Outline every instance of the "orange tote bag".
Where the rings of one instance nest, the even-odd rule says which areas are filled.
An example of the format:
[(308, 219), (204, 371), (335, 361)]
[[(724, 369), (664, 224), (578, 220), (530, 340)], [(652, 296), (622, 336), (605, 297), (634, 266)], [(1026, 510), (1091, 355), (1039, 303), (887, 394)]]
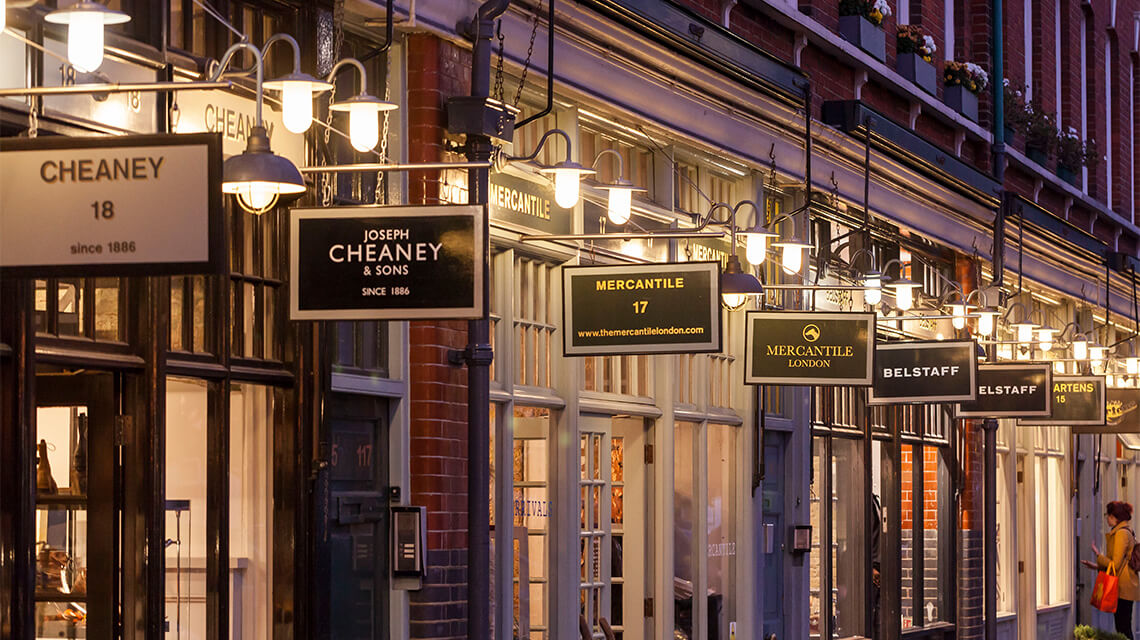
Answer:
[(1092, 594), (1091, 605), (1104, 612), (1111, 613), (1115, 613), (1118, 601), (1118, 578), (1112, 570), (1111, 563), (1108, 572), (1099, 570)]

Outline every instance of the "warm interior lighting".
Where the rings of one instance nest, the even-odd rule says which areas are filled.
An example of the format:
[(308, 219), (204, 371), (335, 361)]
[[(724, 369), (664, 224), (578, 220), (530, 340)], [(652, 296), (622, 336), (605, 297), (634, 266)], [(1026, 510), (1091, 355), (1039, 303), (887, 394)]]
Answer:
[(101, 65), (104, 55), (104, 29), (106, 25), (124, 23), (130, 21), (130, 16), (122, 12), (109, 9), (97, 2), (84, 1), (49, 13), (44, 18), (48, 23), (68, 25), (68, 61), (77, 71), (89, 73), (96, 71)]
[(722, 301), (725, 307), (730, 310), (734, 310), (738, 309), (743, 305), (747, 298), (747, 295), (742, 293), (724, 293), (722, 296)]

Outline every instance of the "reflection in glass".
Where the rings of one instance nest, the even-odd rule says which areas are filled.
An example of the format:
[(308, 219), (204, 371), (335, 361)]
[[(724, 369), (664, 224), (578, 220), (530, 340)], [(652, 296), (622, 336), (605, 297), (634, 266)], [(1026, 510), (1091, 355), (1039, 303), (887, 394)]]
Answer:
[(675, 615), (674, 626), (689, 638), (693, 637), (693, 614), (695, 531), (697, 519), (693, 470), (697, 424), (689, 422), (677, 422), (674, 429), (674, 582)]
[(832, 438), (832, 498), (833, 502), (832, 543), (835, 633), (840, 637), (861, 636), (865, 627), (865, 551), (866, 494), (861, 440)]

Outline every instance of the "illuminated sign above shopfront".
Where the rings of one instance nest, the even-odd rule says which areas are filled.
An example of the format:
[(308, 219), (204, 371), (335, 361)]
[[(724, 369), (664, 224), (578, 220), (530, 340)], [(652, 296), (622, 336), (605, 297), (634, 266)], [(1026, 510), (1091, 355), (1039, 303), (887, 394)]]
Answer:
[(212, 273), (220, 271), (224, 254), (221, 182), (221, 139), (215, 134), (109, 137), (47, 137), (0, 140), (0, 267), (8, 274), (41, 277), (66, 275), (113, 276)]
[(290, 211), (290, 274), (291, 320), (411, 319), (472, 319), (481, 316), (482, 260), (476, 259), (482, 249), (482, 208), (474, 206), (417, 206), (409, 207), (312, 209), (295, 209)]
[(976, 380), (977, 392), (975, 401), (958, 403), (955, 418), (1048, 417), (1051, 411), (1051, 395), (1049, 391), (1052, 379), (1052, 368), (1046, 363), (1024, 364), (978, 365)]
[(746, 317), (746, 349), (745, 384), (847, 386), (871, 386), (873, 381), (873, 337), (875, 333), (875, 313), (791, 312), (749, 312)]
[(876, 346), (874, 385), (868, 401), (874, 404), (972, 401), (976, 393), (976, 345), (973, 341), (937, 342), (909, 342), (881, 343)]
[(719, 264), (707, 262), (573, 267), (563, 267), (563, 317), (564, 353), (569, 356), (606, 355), (618, 354), (719, 352), (722, 348)]
[(1018, 421), (1018, 426), (1106, 426), (1106, 378), (1102, 376), (1057, 376), (1051, 380), (1052, 412), (1047, 419), (1032, 418)]

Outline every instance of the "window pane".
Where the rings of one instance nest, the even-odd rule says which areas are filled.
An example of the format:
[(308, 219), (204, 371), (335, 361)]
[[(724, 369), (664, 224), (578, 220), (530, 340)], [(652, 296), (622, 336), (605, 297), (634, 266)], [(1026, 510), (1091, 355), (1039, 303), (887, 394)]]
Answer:
[(35, 280), (35, 330), (38, 332), (44, 332), (48, 331), (47, 314), (48, 285), (46, 280)]
[(204, 572), (190, 571), (191, 562), (202, 562), (207, 552), (206, 544), (208, 388), (204, 381), (184, 378), (169, 378), (166, 385), (166, 492), (167, 508), (165, 520), (166, 538), (175, 542), (165, 548), (165, 615), (170, 624), (171, 636), (205, 628), (206, 614), (205, 600), (207, 589)]
[(206, 340), (206, 325), (207, 289), (205, 276), (194, 276), (193, 281), (193, 331), (192, 335), (193, 345), (193, 351), (201, 353), (207, 351)]
[(728, 640), (729, 625), (736, 622), (737, 570), (737, 490), (739, 477), (737, 473), (737, 457), (740, 428), (726, 425), (710, 424), (708, 428), (708, 476), (707, 535), (708, 551), (707, 555), (710, 629), (717, 630), (716, 640)]
[(119, 287), (121, 281), (117, 278), (96, 278), (95, 283), (95, 339), (100, 340), (119, 340), (120, 336), (119, 328), (120, 324), (119, 311)]
[(1014, 586), (1016, 577), (1013, 541), (1013, 513), (1012, 508), (1015, 486), (1010, 461), (1012, 454), (999, 452), (997, 456), (996, 489), (997, 507), (997, 543), (998, 547), (997, 568), (997, 607), (999, 614), (1015, 614)]
[(697, 424), (689, 422), (677, 422), (675, 427), (674, 448), (674, 553), (675, 627), (684, 633), (686, 637), (693, 638), (693, 594), (695, 530), (698, 520), (696, 511), (698, 506), (695, 502), (694, 471), (695, 440)]
[(183, 290), (185, 279), (184, 277), (171, 277), (170, 328), (170, 350), (184, 350), (182, 335), (183, 325)]
[(865, 567), (866, 551), (865, 545), (866, 493), (864, 480), (863, 441), (833, 437), (832, 491), (833, 499), (832, 533), (833, 537), (833, 582), (835, 594), (833, 619), (837, 620), (835, 632), (841, 637), (858, 636), (864, 633), (866, 585)]
[(812, 638), (819, 638), (822, 632), (822, 591), (823, 587), (820, 545), (823, 534), (821, 494), (823, 490), (822, 459), (825, 444), (823, 438), (815, 437), (812, 441), (812, 467), (813, 471), (810, 490), (810, 519), (812, 530), (812, 547), (809, 557), (809, 631)]
[(272, 609), (271, 587), (272, 583), (273, 469), (272, 425), (273, 407), (273, 394), (270, 388), (242, 383), (230, 391), (230, 521), (229, 526), (231, 597), (231, 613), (241, 612), (231, 620), (231, 635), (235, 638), (259, 638), (272, 636), (269, 613)]
[(914, 626), (914, 565), (913, 561), (914, 547), (914, 525), (916, 510), (913, 475), (914, 471), (916, 446), (905, 444), (901, 448), (900, 483), (901, 489), (901, 564), (900, 568), (901, 590), (900, 612), (903, 630)]
[(59, 335), (81, 336), (85, 334), (83, 287), (83, 279), (72, 279), (70, 280), (60, 280), (58, 286), (58, 307)]

